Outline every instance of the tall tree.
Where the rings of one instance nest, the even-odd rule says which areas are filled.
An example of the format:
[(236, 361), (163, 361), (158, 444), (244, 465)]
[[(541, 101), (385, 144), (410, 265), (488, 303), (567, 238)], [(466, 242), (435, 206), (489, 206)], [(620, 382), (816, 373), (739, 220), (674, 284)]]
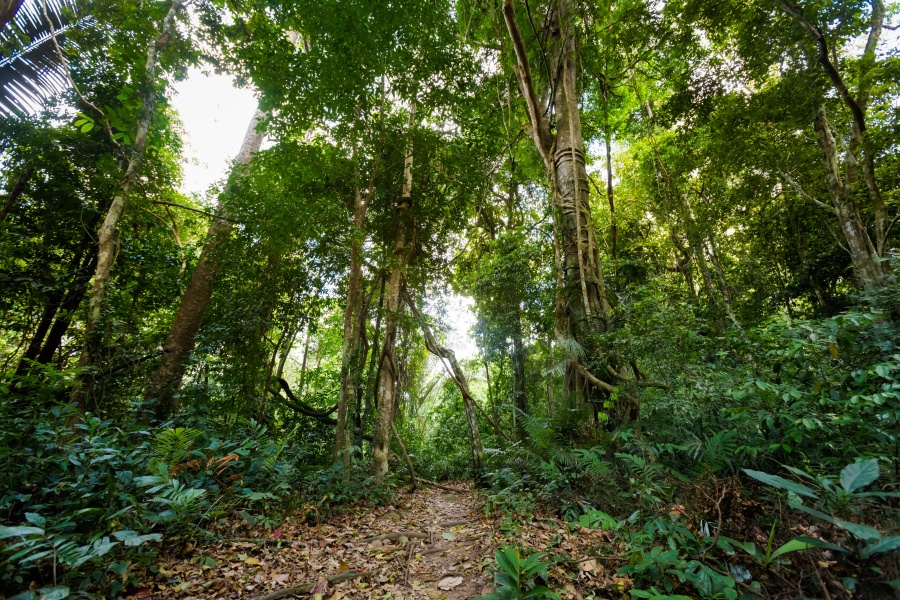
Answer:
[[(84, 341), (78, 366), (83, 369), (95, 366), (95, 353), (100, 344), (98, 328), (111, 272), (116, 256), (116, 240), (118, 223), (124, 212), (133, 186), (139, 175), (144, 158), (158, 92), (157, 72), (160, 66), (160, 55), (166, 48), (175, 35), (176, 18), (182, 6), (182, 0), (173, 0), (162, 22), (159, 36), (149, 44), (143, 75), (141, 98), (141, 111), (125, 172), (118, 185), (118, 193), (114, 196), (98, 232), (97, 260), (91, 290), (88, 297), (88, 312), (84, 329)], [(72, 400), (82, 409), (86, 408), (85, 402), (91, 383), (91, 376), (84, 370), (72, 393)]]

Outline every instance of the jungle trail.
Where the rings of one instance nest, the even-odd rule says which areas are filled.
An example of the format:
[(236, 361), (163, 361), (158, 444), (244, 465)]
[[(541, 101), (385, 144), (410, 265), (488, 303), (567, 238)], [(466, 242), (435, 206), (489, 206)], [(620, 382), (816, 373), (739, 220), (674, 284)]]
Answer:
[[(94, 597), (274, 600), (280, 598), (682, 599), (899, 598), (900, 588), (900, 291), (897, 282), (900, 205), (900, 6), (879, 0), (156, 0), (0, 0), (0, 596), (18, 600)], [(217, 119), (216, 139), (244, 137), (225, 169), (196, 186), (190, 146), (197, 138), (193, 109)], [(229, 117), (242, 92), (257, 102), (242, 120)], [(220, 98), (213, 83), (225, 77), (234, 84)]]

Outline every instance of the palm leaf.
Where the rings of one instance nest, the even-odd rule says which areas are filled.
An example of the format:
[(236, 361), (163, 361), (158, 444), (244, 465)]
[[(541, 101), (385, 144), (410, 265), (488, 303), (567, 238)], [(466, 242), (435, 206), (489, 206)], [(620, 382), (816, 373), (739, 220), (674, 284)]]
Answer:
[[(4, 24), (0, 30), (0, 114), (14, 115), (32, 113), (40, 109), (46, 99), (67, 89), (69, 85), (51, 38), (51, 31), (42, 9), (42, 0), (24, 0), (10, 21)], [(74, 27), (81, 25), (82, 21), (75, 18), (75, 0), (45, 0), (49, 17), (57, 33), (57, 40), (64, 51), (74, 49), (74, 43), (67, 38), (66, 33)]]

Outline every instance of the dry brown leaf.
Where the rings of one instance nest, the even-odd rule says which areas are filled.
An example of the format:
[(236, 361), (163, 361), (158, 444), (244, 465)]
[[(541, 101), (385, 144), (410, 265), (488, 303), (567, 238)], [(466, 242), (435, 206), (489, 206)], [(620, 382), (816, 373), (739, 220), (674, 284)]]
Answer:
[(441, 590), (450, 590), (459, 586), (463, 583), (463, 577), (459, 576), (455, 576), (451, 577), (446, 577), (440, 580), (437, 587)]

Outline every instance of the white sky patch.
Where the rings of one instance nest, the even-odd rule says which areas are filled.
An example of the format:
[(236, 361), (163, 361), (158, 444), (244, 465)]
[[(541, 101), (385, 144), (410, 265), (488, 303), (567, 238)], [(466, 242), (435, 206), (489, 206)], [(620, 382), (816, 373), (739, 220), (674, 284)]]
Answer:
[(235, 88), (231, 76), (225, 75), (205, 74), (198, 69), (191, 69), (186, 80), (176, 83), (172, 104), (179, 114), (184, 126), (184, 179), (181, 191), (186, 194), (197, 194), (202, 196), (211, 185), (226, 176), (230, 163), (237, 155), (249, 122), (257, 106), (257, 101), (252, 90)]
[(446, 335), (445, 345), (454, 352), (459, 361), (471, 358), (478, 354), (478, 349), (471, 332), (476, 322), (476, 317), (474, 311), (474, 300), (464, 296), (453, 295), (437, 298), (445, 315), (445, 321), (451, 328)]

